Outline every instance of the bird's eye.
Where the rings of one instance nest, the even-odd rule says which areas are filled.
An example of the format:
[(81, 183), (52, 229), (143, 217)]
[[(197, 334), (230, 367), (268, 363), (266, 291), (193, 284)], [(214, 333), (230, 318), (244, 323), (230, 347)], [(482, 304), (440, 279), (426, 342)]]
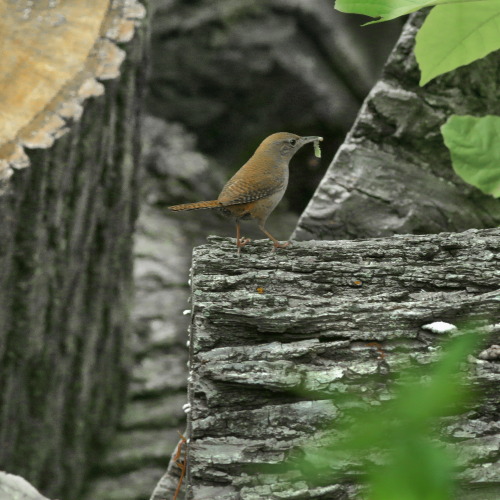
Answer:
[(297, 142), (298, 141), (294, 139), (290, 139), (289, 142), (291, 146), (295, 146)]

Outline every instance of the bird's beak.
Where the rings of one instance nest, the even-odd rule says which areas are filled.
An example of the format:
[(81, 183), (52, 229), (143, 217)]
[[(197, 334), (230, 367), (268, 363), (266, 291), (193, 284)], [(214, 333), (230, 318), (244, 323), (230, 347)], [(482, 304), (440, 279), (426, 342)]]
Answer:
[(308, 136), (306, 137), (301, 137), (300, 139), (302, 142), (302, 144), (306, 144), (312, 142), (319, 141), (323, 141), (323, 137), (315, 136)]

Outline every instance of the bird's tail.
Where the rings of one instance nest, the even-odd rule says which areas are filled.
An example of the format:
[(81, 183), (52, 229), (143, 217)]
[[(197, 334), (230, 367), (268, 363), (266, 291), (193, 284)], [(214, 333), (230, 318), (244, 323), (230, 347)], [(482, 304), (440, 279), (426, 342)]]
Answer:
[(211, 201), (205, 201), (169, 206), (168, 209), (175, 211), (185, 211), (203, 209), (208, 209), (220, 207), (221, 203), (217, 200), (213, 200)]

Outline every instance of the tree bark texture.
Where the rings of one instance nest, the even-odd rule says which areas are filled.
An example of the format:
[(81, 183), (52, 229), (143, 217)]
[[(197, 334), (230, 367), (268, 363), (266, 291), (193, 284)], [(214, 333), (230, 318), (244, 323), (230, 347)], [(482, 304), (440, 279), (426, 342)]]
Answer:
[(46, 495), (70, 500), (77, 498), (89, 467), (95, 459), (96, 449), (110, 438), (123, 404), (128, 368), (127, 342), (130, 328), (129, 313), (131, 303), (132, 235), (137, 212), (137, 181), (139, 150), (139, 106), (144, 80), (142, 65), (145, 33), (141, 30), (126, 48), (128, 57), (121, 68), (121, 78), (105, 83), (105, 95), (86, 101), (81, 119), (71, 124), (71, 130), (48, 149), (27, 150), (31, 166), (13, 173), (6, 192), (0, 196), (0, 468), (24, 476)]
[[(418, 236), (402, 236), (352, 241), (298, 243), (274, 253), (268, 240), (249, 243), (238, 259), (233, 240), (211, 237), (208, 244), (194, 249), (192, 273), (192, 316), (190, 330), (189, 400), (188, 499), (272, 499), (295, 498), (339, 499), (354, 498), (356, 488), (351, 482), (312, 487), (298, 469), (290, 473), (248, 472), (251, 465), (282, 463), (292, 449), (313, 437), (321, 440), (321, 426), (336, 419), (343, 407), (325, 397), (348, 391), (365, 401), (378, 401), (391, 396), (390, 376), (410, 359), (425, 366), (433, 360), (442, 337), (427, 325), (440, 321), (456, 325), (473, 320), (490, 333), (483, 349), (499, 342), (500, 229)], [(498, 388), (498, 352), (468, 358), (474, 384), (481, 387), (485, 395), (476, 411), (450, 421), (444, 429), (445, 437), (459, 442), (461, 478), (467, 486), (461, 498), (489, 498), (500, 491), (498, 455), (500, 448)], [(386, 354), (381, 361), (380, 349)]]
[(439, 77), (422, 87), (418, 85), (420, 75), (413, 52), (416, 34), (425, 16), (422, 12), (410, 17), (396, 46), (385, 67), (382, 79), (374, 87), (367, 98), (353, 127), (334, 159), (311, 201), (302, 215), (293, 236), (297, 240), (322, 239), (345, 239), (386, 236), (401, 233), (425, 234), (446, 231), (461, 231), (471, 228), (497, 227), (500, 221), (500, 202), (462, 181), (453, 171), (449, 154), (441, 136), (440, 127), (451, 114), (483, 116), (489, 114), (500, 115), (500, 88), (498, 71), (500, 52), (495, 52), (480, 60)]

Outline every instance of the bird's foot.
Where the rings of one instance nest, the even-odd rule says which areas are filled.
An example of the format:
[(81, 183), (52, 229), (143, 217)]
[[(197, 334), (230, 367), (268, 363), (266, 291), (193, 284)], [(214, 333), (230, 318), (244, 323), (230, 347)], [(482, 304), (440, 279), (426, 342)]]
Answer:
[(278, 247), (279, 248), (284, 248), (289, 246), (290, 244), (291, 246), (291, 242), (288, 241), (284, 243), (281, 243), (277, 241), (273, 242), (274, 246), (273, 251), (276, 251)]
[(240, 247), (244, 247), (247, 243), (251, 242), (251, 239), (243, 237), (242, 237), (235, 243), (237, 243), (237, 247), (242, 248)]
[(243, 248), (247, 243), (251, 242), (251, 239), (243, 237), (242, 237), (236, 240), (237, 247), (237, 251), (239, 257), (241, 250), (242, 246)]

